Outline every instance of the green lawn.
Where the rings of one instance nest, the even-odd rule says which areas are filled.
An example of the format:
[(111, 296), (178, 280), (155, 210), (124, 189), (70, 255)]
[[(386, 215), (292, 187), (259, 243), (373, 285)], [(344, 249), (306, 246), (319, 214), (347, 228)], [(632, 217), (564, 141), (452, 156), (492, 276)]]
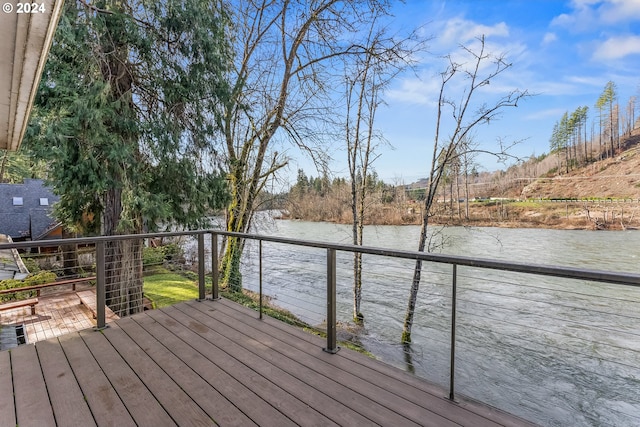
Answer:
[(172, 305), (183, 301), (192, 300), (198, 298), (198, 288), (196, 282), (176, 273), (167, 272), (165, 273), (160, 273), (148, 276), (144, 278), (144, 295), (152, 301), (155, 308), (160, 308)]

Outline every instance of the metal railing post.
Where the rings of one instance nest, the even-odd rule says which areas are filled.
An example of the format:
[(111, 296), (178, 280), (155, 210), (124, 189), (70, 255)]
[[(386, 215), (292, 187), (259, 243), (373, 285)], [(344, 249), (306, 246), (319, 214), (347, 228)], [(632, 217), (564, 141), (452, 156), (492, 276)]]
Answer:
[(106, 312), (105, 308), (106, 304), (105, 267), (105, 245), (103, 241), (98, 241), (96, 244), (96, 290), (96, 320), (97, 324), (95, 330), (101, 330), (106, 328)]
[(259, 239), (259, 318), (262, 319), (263, 317), (263, 264), (262, 266), (263, 260), (263, 241)]
[(332, 248), (327, 248), (327, 312), (326, 316), (327, 330), (327, 346), (323, 350), (334, 355), (339, 349), (336, 344), (336, 250)]
[(212, 278), (212, 299), (215, 300), (219, 299), (219, 289), (218, 278), (219, 274), (218, 269), (218, 235), (215, 233), (211, 233), (211, 256), (212, 268), (211, 272)]
[(456, 330), (456, 313), (457, 291), (457, 265), (453, 263), (452, 282), (452, 302), (451, 325), (451, 335), (450, 368), (450, 375), (449, 398), (450, 400), (454, 400), (455, 384), (455, 352)]
[(199, 232), (198, 237), (198, 288), (199, 292), (198, 301), (202, 301), (205, 300), (205, 259), (204, 234)]

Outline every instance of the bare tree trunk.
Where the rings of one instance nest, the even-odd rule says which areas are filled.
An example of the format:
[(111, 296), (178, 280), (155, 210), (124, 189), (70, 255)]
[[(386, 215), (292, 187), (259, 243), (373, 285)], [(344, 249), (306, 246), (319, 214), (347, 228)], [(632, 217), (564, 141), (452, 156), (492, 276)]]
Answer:
[(105, 246), (105, 279), (107, 305), (120, 317), (141, 312), (143, 307), (142, 266), (141, 260), (142, 254), (142, 239), (130, 239), (107, 242)]
[[(417, 302), (417, 298), (421, 281), (422, 269), (422, 261), (417, 259), (414, 270), (408, 303), (403, 326), (403, 330), (401, 338), (402, 343), (407, 344), (411, 342), (411, 334), (415, 310)], [(425, 209), (423, 213), (423, 218), (419, 236), (418, 251), (424, 252), (427, 246), (429, 218), (429, 208), (426, 206), (431, 206), (434, 198), (427, 196), (425, 203)]]
[(449, 184), (449, 198), (450, 196), (449, 203), (449, 214), (451, 219), (453, 218), (454, 210), (454, 184), (455, 174), (453, 170), (451, 171), (452, 175)]
[(469, 205), (469, 199), (470, 195), (469, 188), (469, 175), (465, 167), (465, 215), (467, 222), (470, 218)]
[[(230, 179), (232, 202), (227, 211), (227, 231), (248, 232), (253, 218), (256, 197), (276, 172), (287, 164), (287, 157), (274, 149), (272, 139), (279, 129), (284, 128), (283, 136), (312, 156), (314, 160), (322, 161), (322, 154), (312, 145), (324, 143), (310, 133), (305, 133), (306, 121), (322, 121), (327, 110), (322, 102), (329, 102), (330, 87), (325, 80), (333, 61), (347, 55), (364, 54), (364, 49), (359, 45), (343, 46), (340, 31), (351, 31), (375, 20), (379, 13), (384, 13), (384, 5), (365, 11), (339, 6), (338, 0), (322, 0), (318, 2), (241, 2), (235, 4), (234, 17), (242, 29), (236, 42), (239, 60), (232, 78), (231, 101), (223, 107), (225, 119), (220, 125), (225, 136), (226, 166)], [(226, 242), (221, 268), (224, 278), (233, 289), (241, 288), (239, 265), (244, 242), (231, 238)]]
[[(495, 118), (499, 111), (505, 107), (517, 106), (518, 101), (529, 96), (527, 92), (514, 91), (501, 98), (492, 106), (485, 106), (480, 110), (473, 112), (468, 111), (476, 90), (489, 82), (511, 66), (502, 56), (493, 56), (485, 52), (485, 39), (481, 36), (479, 51), (474, 51), (463, 46), (461, 51), (473, 59), (466, 67), (454, 61), (451, 56), (448, 57), (449, 63), (446, 70), (441, 75), (442, 79), (437, 104), (437, 110), (433, 148), (429, 178), (423, 210), (423, 216), (418, 245), (418, 251), (423, 252), (427, 250), (429, 217), (438, 186), (446, 168), (458, 159), (465, 152), (470, 152), (466, 139), (477, 125), (488, 123)], [(418, 294), (422, 276), (422, 260), (417, 260), (414, 268), (414, 272), (406, 310), (401, 339), (402, 343), (407, 344), (411, 342), (411, 333)], [(448, 82), (458, 75), (464, 78), (466, 88), (464, 96), (460, 104), (456, 104), (446, 99), (445, 92)], [(450, 108), (455, 118), (454, 128), (444, 141), (440, 139), (441, 129), (441, 120), (444, 108)], [(489, 71), (486, 75), (481, 76), (482, 66), (487, 61), (494, 65), (493, 71)]]
[[(349, 172), (351, 181), (352, 240), (354, 245), (362, 245), (367, 201), (369, 196), (369, 168), (376, 159), (371, 157), (377, 141), (374, 130), (375, 116), (380, 103), (379, 96), (390, 80), (406, 63), (403, 44), (386, 38), (384, 31), (378, 32), (374, 20), (370, 26), (364, 55), (355, 58), (352, 69), (348, 69), (346, 74), (346, 121), (345, 125)], [(363, 323), (364, 317), (361, 309), (362, 289), (362, 253), (354, 253), (353, 311), (353, 320), (359, 324)], [(352, 112), (355, 108), (355, 114), (352, 118)]]
[[(251, 201), (247, 199), (243, 183), (243, 174), (241, 168), (236, 168), (230, 175), (231, 202), (226, 211), (226, 230), (233, 232), (241, 232), (243, 233), (248, 231), (248, 216), (253, 214), (253, 206), (248, 205)], [(229, 236), (224, 239), (223, 247), (220, 249), (225, 252), (221, 258), (220, 273), (220, 282), (236, 293), (242, 289), (242, 277), (240, 269), (242, 251), (243, 249), (243, 240), (237, 237)]]

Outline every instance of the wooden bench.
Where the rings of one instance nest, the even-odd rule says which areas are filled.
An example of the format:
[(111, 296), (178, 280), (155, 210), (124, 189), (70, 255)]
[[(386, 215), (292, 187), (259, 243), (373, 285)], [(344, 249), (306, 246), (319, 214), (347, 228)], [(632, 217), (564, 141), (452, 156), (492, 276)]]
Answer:
[(40, 297), (40, 291), (45, 288), (57, 286), (70, 285), (72, 286), (72, 290), (75, 291), (77, 284), (88, 282), (97, 279), (93, 275), (92, 277), (88, 277), (56, 281), (42, 284), (15, 288), (7, 289), (0, 290), (0, 295), (4, 294), (8, 294), (35, 290), (37, 294), (37, 297)]
[(93, 275), (92, 277), (88, 277), (72, 279), (62, 280), (43, 284), (0, 290), (0, 295), (31, 291), (36, 291), (36, 298), (32, 298), (4, 303), (0, 303), (0, 311), (9, 310), (22, 307), (31, 306), (31, 315), (35, 315), (35, 305), (38, 304), (38, 297), (40, 297), (40, 290), (46, 288), (55, 286), (70, 285), (75, 292), (76, 285), (82, 283), (94, 280), (97, 278)]
[(31, 307), (31, 315), (36, 315), (35, 306), (39, 303), (38, 298), (31, 298), (29, 299), (21, 300), (4, 303), (0, 305), (0, 311), (9, 310), (29, 306)]
[[(87, 290), (83, 291), (75, 292), (80, 299), (81, 304), (85, 305), (92, 313), (94, 319), (97, 318), (97, 301), (95, 293), (93, 290)], [(105, 306), (105, 321), (110, 321), (120, 319), (109, 307)]]

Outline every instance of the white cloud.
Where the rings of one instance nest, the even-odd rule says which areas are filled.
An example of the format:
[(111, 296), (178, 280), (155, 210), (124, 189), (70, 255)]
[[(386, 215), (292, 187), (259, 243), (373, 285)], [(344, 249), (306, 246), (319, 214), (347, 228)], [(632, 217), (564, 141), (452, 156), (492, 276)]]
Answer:
[(560, 117), (568, 110), (560, 108), (552, 108), (554, 109), (549, 109), (537, 111), (533, 113), (527, 115), (523, 117), (526, 120), (534, 120), (547, 119)]
[(551, 32), (547, 32), (544, 36), (542, 43), (543, 45), (547, 45), (556, 41), (557, 40), (557, 36), (556, 34)]
[(640, 19), (640, 0), (610, 0), (604, 2), (598, 9), (601, 19), (608, 23), (613, 24), (626, 21)]
[(554, 81), (546, 80), (530, 79), (528, 89), (533, 93), (542, 95), (559, 96), (571, 96), (580, 92), (582, 85), (576, 82), (566, 81)]
[(593, 60), (613, 60), (623, 58), (629, 55), (640, 54), (640, 36), (634, 35), (630, 36), (624, 36), (612, 37), (600, 44), (593, 53)]
[(577, 84), (583, 87), (589, 86), (593, 87), (598, 88), (604, 85), (603, 78), (601, 77), (597, 77), (575, 76), (568, 76), (564, 79), (571, 83)]
[[(431, 43), (431, 55), (420, 59), (422, 65), (419, 77), (400, 79), (398, 85), (386, 92), (387, 100), (412, 105), (422, 105), (431, 108), (436, 107), (442, 79), (440, 74), (450, 65), (446, 57), (463, 68), (475, 66), (475, 57), (460, 47), (462, 45), (471, 52), (478, 54), (482, 45), (478, 37), (485, 35), (484, 54), (496, 57), (501, 57), (509, 63), (523, 63), (528, 53), (527, 45), (517, 40), (512, 40), (507, 26), (504, 22), (491, 26), (483, 25), (461, 18), (456, 18), (434, 23), (438, 35)], [(504, 95), (518, 88), (525, 89), (512, 69), (492, 80), (490, 84), (478, 89), (485, 95)], [(462, 73), (457, 77), (448, 83), (447, 96), (458, 99), (467, 88), (468, 82)], [(485, 59), (478, 70), (479, 77), (495, 71), (496, 64), (491, 60)]]
[(501, 22), (491, 26), (481, 24), (461, 18), (454, 18), (445, 22), (444, 27), (438, 34), (442, 34), (438, 39), (443, 43), (448, 45), (455, 44), (464, 44), (484, 35), (486, 39), (495, 36), (504, 37), (509, 37), (509, 29), (506, 23)]
[(426, 105), (435, 106), (437, 103), (437, 96), (439, 88), (439, 82), (436, 77), (429, 79), (408, 78), (401, 81), (400, 87), (388, 90), (386, 93), (386, 97), (391, 101), (398, 101), (402, 103), (417, 105)]
[[(432, 27), (437, 35), (431, 42), (430, 51), (435, 55), (450, 56), (454, 62), (461, 64), (472, 62), (472, 58), (459, 47), (463, 46), (474, 52), (478, 52), (481, 44), (479, 38), (484, 36), (484, 52), (496, 56), (504, 55), (509, 62), (520, 61), (527, 51), (527, 46), (520, 42), (512, 40), (509, 27), (504, 21), (493, 25), (487, 25), (459, 17), (434, 22)], [(433, 72), (443, 71), (444, 66), (437, 69)]]
[(570, 5), (574, 8), (570, 13), (562, 14), (552, 20), (552, 25), (566, 27), (576, 31), (591, 31), (595, 28), (614, 25), (627, 22), (631, 22), (640, 19), (640, 0), (574, 0)]

